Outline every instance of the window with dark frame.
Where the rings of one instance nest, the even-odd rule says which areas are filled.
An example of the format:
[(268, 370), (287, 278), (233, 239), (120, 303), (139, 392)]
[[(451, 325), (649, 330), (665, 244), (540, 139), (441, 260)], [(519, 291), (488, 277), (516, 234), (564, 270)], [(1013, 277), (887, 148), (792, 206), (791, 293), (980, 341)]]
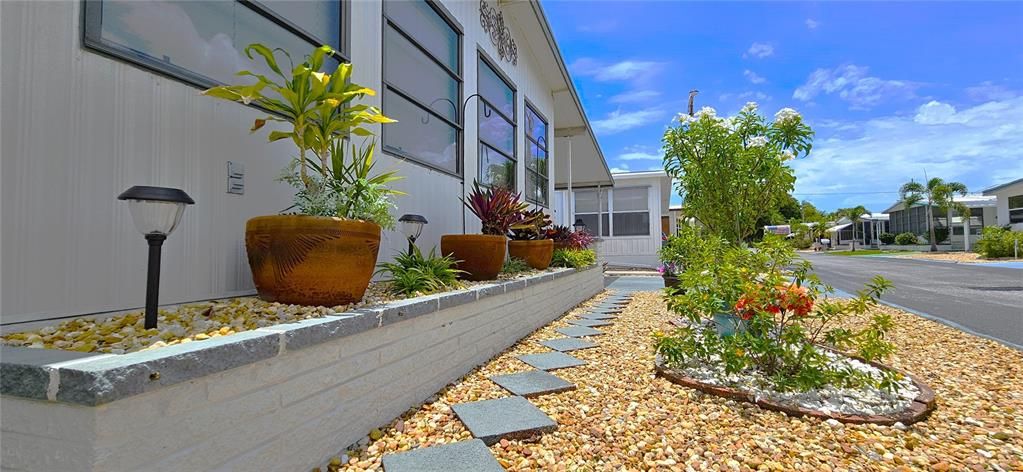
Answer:
[(477, 86), (479, 95), (478, 116), (479, 179), (482, 184), (488, 186), (500, 186), (516, 191), (517, 149), (516, 92), (513, 86), (499, 73), (497, 68), (480, 53), (478, 61), (478, 82)]
[(549, 207), (549, 155), (547, 147), (548, 139), (548, 123), (527, 101), (526, 108), (526, 143), (528, 152), (526, 170), (526, 201), (545, 207)]
[(579, 190), (573, 191), (575, 213), (575, 217), (582, 220), (586, 227), (586, 231), (595, 236), (598, 232), (598, 227), (601, 234), (600, 236), (607, 237), (611, 236), (610, 231), (610, 216), (608, 212), (608, 190), (603, 190), (590, 189), (586, 190)]
[(1009, 217), (1009, 224), (1023, 223), (1023, 195), (1017, 195), (1007, 197), (1007, 202)]
[(648, 201), (649, 187), (626, 187), (620, 188), (616, 187), (612, 191), (612, 236), (650, 236), (650, 215)]
[[(270, 77), (274, 75), (259, 56), (249, 60), (244, 51), (249, 44), (258, 43), (287, 51), (295, 61), (300, 61), (316, 47), (327, 44), (337, 51), (325, 61), (324, 70), (332, 71), (340, 62), (348, 62), (344, 27), (347, 15), (342, 0), (329, 0), (314, 2), (293, 2), (285, 0), (265, 0), (205, 1), (165, 0), (141, 2), (129, 0), (86, 0), (84, 4), (83, 42), (86, 47), (198, 87), (205, 88), (226, 83), (238, 83), (237, 70), (247, 70)], [(287, 60), (280, 54), (278, 61)]]
[(398, 122), (384, 127), (382, 133), (383, 151), (461, 178), (462, 171), (462, 120), (460, 107), (462, 90), (461, 44), (462, 36), (460, 29), (454, 24), (431, 2), (423, 0), (409, 1), (384, 1), (383, 62), (383, 81), (382, 112)]

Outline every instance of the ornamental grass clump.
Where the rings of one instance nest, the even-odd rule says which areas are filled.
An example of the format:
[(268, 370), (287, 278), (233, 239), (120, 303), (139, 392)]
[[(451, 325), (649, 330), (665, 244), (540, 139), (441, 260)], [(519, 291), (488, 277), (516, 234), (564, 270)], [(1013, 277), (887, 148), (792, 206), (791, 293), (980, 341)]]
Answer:
[(393, 262), (380, 264), (378, 273), (387, 274), (391, 277), (388, 290), (391, 294), (407, 297), (411, 297), (461, 288), (463, 284), (456, 279), (462, 271), (456, 268), (457, 261), (452, 256), (437, 256), (435, 247), (425, 257), (417, 246), (413, 246), (411, 252), (402, 253), (396, 256)]
[[(763, 386), (780, 392), (805, 391), (826, 387), (895, 389), (902, 376), (886, 369), (873, 373), (852, 367), (839, 352), (870, 362), (885, 360), (895, 349), (886, 336), (893, 324), (889, 315), (873, 310), (880, 296), (891, 287), (891, 283), (878, 275), (850, 301), (832, 297), (834, 290), (820, 282), (808, 261), (796, 259), (795, 252), (783, 238), (769, 234), (753, 250), (721, 243), (712, 238), (700, 243), (691, 260), (704, 262), (713, 261), (715, 266), (689, 265), (680, 277), (685, 292), (669, 292), (668, 307), (688, 319), (690, 325), (669, 334), (655, 334), (656, 351), (669, 366), (705, 365), (720, 367), (726, 375), (754, 376), (763, 380)], [(742, 327), (727, 336), (712, 328), (714, 316), (725, 313)], [(842, 323), (853, 317), (869, 316), (866, 323), (859, 329), (848, 328)]]

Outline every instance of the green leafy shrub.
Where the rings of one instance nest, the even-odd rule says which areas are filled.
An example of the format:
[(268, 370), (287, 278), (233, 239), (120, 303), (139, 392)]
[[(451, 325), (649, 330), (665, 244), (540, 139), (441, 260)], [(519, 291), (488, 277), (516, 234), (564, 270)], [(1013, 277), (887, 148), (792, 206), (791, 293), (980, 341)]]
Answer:
[(787, 239), (793, 248), (802, 250), (805, 249), (809, 249), (813, 245), (813, 241), (809, 238), (800, 236), (795, 236), (797, 237)]
[(552, 259), (551, 266), (557, 267), (580, 268), (592, 265), (596, 262), (596, 251), (587, 249), (556, 249), (553, 254)]
[(919, 243), (918, 236), (910, 232), (904, 232), (895, 236), (895, 244), (900, 245), (915, 245)]
[(878, 235), (878, 238), (882, 244), (891, 244), (895, 243), (896, 239), (896, 235), (892, 233), (888, 232), (883, 232)]
[(457, 279), (458, 275), (463, 272), (455, 268), (457, 261), (451, 256), (436, 256), (436, 248), (430, 250), (429, 255), (424, 257), (419, 248), (413, 246), (413, 252), (398, 254), (393, 262), (379, 264), (378, 273), (390, 274), (391, 278), (388, 290), (391, 294), (408, 297), (412, 297), (462, 287), (461, 283)]
[[(896, 372), (885, 372), (876, 376), (838, 364), (821, 348), (821, 344), (859, 356), (869, 361), (885, 359), (894, 351), (894, 345), (885, 339), (893, 324), (891, 317), (883, 312), (873, 314), (864, 328), (856, 329), (843, 328), (839, 323), (847, 317), (867, 315), (891, 284), (880, 276), (876, 277), (850, 301), (822, 296), (834, 292), (814, 275), (809, 261), (798, 260), (793, 249), (783, 238), (768, 234), (752, 251), (746, 248), (724, 244), (714, 239), (704, 239), (699, 248), (702, 259), (715, 265), (690, 266), (680, 278), (686, 292), (669, 292), (668, 305), (671, 310), (688, 319), (691, 324), (672, 333), (655, 333), (654, 342), (658, 353), (669, 365), (682, 366), (693, 360), (705, 365), (720, 365), (727, 375), (757, 374), (778, 391), (805, 391), (826, 386), (892, 388), (900, 377)], [(702, 328), (703, 323), (722, 313), (735, 318), (743, 328), (730, 335), (720, 335), (717, 330)]]
[(1010, 257), (1014, 257), (1014, 246), (1018, 240), (1020, 251), (1023, 251), (1023, 232), (1015, 232), (1003, 227), (990, 226), (984, 228), (981, 236), (976, 245), (977, 252), (986, 258)]
[(947, 240), (949, 236), (949, 230), (946, 228), (935, 228), (934, 231), (936, 243), (941, 243)]
[(501, 273), (511, 275), (520, 273), (532, 270), (532, 269), (525, 260), (515, 257), (508, 257), (502, 266)]

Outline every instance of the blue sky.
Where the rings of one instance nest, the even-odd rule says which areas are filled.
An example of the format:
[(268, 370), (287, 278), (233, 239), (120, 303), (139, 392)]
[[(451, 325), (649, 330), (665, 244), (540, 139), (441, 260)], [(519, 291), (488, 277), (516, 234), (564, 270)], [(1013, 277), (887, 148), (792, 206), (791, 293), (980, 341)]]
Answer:
[(964, 182), (972, 192), (1023, 176), (1023, 3), (933, 2), (888, 3), (815, 2), (801, 3), (546, 1), (544, 6), (610, 167), (633, 171), (661, 168), (660, 137), (673, 116), (685, 110), (689, 89), (699, 89), (695, 107), (712, 106), (721, 114), (732, 115), (748, 101), (757, 101), (768, 116), (784, 106), (798, 109), (817, 133), (810, 156), (792, 163), (797, 175), (795, 196), (828, 210), (860, 204), (879, 212), (897, 199), (897, 188), (912, 177), (922, 181), (924, 174)]

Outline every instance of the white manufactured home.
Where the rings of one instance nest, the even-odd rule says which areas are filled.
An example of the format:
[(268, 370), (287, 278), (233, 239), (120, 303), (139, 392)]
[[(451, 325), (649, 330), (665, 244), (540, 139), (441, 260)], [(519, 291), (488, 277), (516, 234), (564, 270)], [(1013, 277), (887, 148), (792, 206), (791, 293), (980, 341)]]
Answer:
[(674, 233), (673, 219), (669, 213), (669, 202), (672, 189), (671, 178), (663, 171), (644, 171), (613, 174), (614, 187), (590, 184), (577, 186), (571, 189), (559, 187), (555, 197), (555, 223), (569, 225), (578, 221), (586, 226), (586, 230), (598, 237), (597, 250), (599, 259), (611, 266), (645, 268), (657, 268), (659, 261), (657, 253), (661, 246), (663, 238)]
[[(404, 179), (395, 186), (408, 195), (398, 199), (395, 214), (416, 213), (428, 219), (419, 246), (436, 246), (442, 233), (478, 232), (478, 223), (459, 201), (475, 180), (510, 185), (532, 204), (552, 209), (554, 188), (571, 188), (574, 182), (606, 189), (614, 184), (540, 3), (533, 1), (138, 1), (101, 0), (53, 1), (0, 1), (2, 25), (2, 231), (2, 322), (6, 325), (142, 307), (145, 295), (146, 242), (135, 232), (127, 207), (116, 195), (135, 184), (182, 188), (196, 200), (163, 248), (161, 302), (170, 304), (255, 293), (244, 250), (244, 223), (251, 217), (283, 211), (290, 205), (292, 188), (274, 180), (295, 152), (286, 140), (267, 145), (265, 135), (248, 133), (254, 119), (266, 114), (258, 109), (201, 96), (200, 91), (219, 82), (236, 81), (235, 70), (264, 68), (242, 53), (247, 44), (259, 42), (301, 57), (323, 43), (339, 51), (330, 61), (350, 61), (354, 66), (353, 81), (379, 91), (369, 102), (400, 122), (382, 130), (380, 170), (396, 170)], [(405, 246), (401, 232), (385, 232), (379, 257), (386, 260)], [(651, 199), (648, 235), (657, 235), (659, 209)]]

